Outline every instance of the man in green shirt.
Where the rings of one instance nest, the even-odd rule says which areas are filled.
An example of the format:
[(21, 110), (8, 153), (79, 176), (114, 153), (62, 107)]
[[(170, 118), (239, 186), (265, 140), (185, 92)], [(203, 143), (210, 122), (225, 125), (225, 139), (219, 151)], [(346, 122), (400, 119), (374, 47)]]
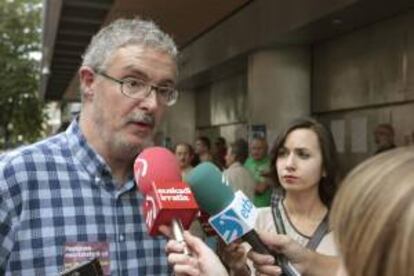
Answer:
[(256, 207), (263, 207), (270, 206), (270, 199), (272, 190), (269, 181), (262, 175), (270, 170), (270, 159), (267, 154), (267, 142), (264, 138), (256, 137), (258, 138), (253, 138), (250, 144), (250, 154), (249, 158), (245, 161), (244, 165), (252, 174), (256, 182), (255, 193), (253, 201)]

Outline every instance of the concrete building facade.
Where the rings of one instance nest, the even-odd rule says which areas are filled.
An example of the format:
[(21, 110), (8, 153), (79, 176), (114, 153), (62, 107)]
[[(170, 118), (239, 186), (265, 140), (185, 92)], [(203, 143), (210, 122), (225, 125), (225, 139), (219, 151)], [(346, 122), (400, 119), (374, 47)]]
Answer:
[[(294, 0), (288, 1), (256, 0), (252, 1), (239, 1), (232, 10), (209, 27), (181, 44), (179, 89), (181, 93), (179, 102), (169, 110), (159, 133), (164, 138), (169, 137), (174, 142), (184, 141), (191, 142), (200, 134), (214, 138), (221, 135), (230, 141), (240, 137), (248, 138), (254, 126), (264, 127), (270, 145), (283, 125), (297, 116), (315, 116), (333, 131), (344, 170), (347, 171), (362, 160), (373, 154), (374, 146), (372, 131), (377, 123), (391, 123), (396, 129), (396, 144), (401, 145), (414, 143), (414, 30), (414, 4), (409, 1), (380, 1), (360, 0), (316, 1)], [(67, 84), (61, 97), (76, 100), (78, 94), (75, 73)], [(104, 22), (111, 21), (124, 0), (107, 3), (108, 13)], [(53, 82), (49, 77), (48, 81), (44, 79), (43, 93), (46, 99)], [(52, 64), (55, 57), (51, 53), (44, 65)], [(60, 8), (64, 12), (65, 0)], [(138, 6), (135, 12), (139, 14)]]

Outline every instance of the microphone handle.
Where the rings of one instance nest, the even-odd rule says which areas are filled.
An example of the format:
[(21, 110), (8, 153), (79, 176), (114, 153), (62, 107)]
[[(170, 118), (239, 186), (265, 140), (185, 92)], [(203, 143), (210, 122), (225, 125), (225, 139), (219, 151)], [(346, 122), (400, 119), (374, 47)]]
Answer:
[(272, 255), (275, 259), (275, 264), (281, 268), (282, 270), (282, 276), (300, 276), (300, 274), (286, 258), (282, 255), (272, 251), (265, 245), (259, 237), (256, 231), (252, 230), (244, 235), (242, 239), (247, 242), (251, 245), (253, 250), (261, 254)]
[(183, 254), (187, 255), (191, 255), (190, 251), (187, 246), (184, 239), (183, 232), (184, 231), (183, 228), (181, 221), (179, 219), (173, 218), (171, 222), (172, 233), (175, 240), (183, 244), (184, 245)]

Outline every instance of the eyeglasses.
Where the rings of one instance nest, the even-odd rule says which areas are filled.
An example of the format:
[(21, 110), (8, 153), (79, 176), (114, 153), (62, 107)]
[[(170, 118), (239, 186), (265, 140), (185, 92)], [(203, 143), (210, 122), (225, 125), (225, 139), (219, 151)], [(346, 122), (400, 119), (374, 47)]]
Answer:
[(153, 85), (144, 81), (140, 79), (129, 77), (121, 80), (110, 76), (103, 72), (95, 72), (100, 75), (121, 85), (121, 93), (128, 97), (135, 99), (143, 99), (149, 96), (154, 89), (162, 104), (167, 106), (171, 106), (175, 104), (178, 98), (178, 91), (174, 87), (164, 86), (159, 86)]

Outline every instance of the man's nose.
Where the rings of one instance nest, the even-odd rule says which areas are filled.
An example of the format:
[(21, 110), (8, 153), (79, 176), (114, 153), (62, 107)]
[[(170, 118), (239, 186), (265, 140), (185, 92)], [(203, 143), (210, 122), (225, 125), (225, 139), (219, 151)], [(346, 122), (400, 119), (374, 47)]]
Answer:
[(156, 90), (155, 89), (151, 87), (151, 90), (148, 96), (142, 99), (140, 103), (141, 108), (142, 108), (148, 111), (155, 111), (159, 106), (160, 105)]

